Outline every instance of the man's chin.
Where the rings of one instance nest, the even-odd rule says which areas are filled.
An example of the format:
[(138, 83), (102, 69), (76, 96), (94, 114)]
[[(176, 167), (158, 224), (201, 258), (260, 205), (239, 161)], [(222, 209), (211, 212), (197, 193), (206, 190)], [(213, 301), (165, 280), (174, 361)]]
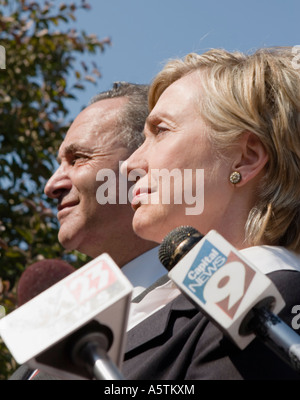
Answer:
[(76, 237), (64, 236), (66, 235), (58, 234), (58, 239), (63, 248), (68, 251), (73, 251), (75, 250), (90, 257), (95, 257), (95, 256), (92, 250), (89, 245), (87, 245), (82, 241), (81, 241), (77, 239), (81, 236), (80, 235), (76, 235)]
[(68, 250), (69, 251), (76, 250), (76, 242), (73, 236), (72, 237), (69, 235), (65, 235), (63, 232), (59, 231), (58, 236), (58, 240), (64, 249)]

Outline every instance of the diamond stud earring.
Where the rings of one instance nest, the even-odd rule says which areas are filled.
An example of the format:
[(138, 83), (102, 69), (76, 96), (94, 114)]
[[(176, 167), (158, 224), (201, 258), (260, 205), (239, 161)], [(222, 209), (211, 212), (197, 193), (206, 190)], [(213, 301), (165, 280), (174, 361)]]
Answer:
[(236, 184), (240, 182), (242, 178), (241, 174), (237, 171), (235, 171), (231, 173), (229, 178), (231, 183)]

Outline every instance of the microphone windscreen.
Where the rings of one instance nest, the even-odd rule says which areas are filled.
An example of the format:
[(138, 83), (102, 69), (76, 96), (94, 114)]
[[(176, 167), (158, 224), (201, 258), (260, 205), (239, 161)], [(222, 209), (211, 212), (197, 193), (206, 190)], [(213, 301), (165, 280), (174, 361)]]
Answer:
[(163, 266), (169, 271), (177, 264), (179, 260), (191, 250), (191, 248), (203, 238), (203, 235), (194, 228), (190, 226), (179, 226), (167, 234), (161, 244), (159, 250), (159, 259)]
[(21, 276), (18, 283), (17, 290), (17, 305), (20, 306), (27, 302), (56, 283), (75, 271), (75, 268), (65, 261), (57, 259), (45, 259), (37, 262), (27, 267)]

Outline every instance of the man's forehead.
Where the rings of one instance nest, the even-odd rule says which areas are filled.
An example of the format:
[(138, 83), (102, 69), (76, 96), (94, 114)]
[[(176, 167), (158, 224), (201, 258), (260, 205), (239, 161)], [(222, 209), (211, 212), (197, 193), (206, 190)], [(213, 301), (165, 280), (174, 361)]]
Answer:
[[(97, 136), (102, 137), (109, 136), (111, 132), (113, 135), (117, 120), (116, 119), (116, 115), (120, 112), (119, 107), (110, 105), (105, 100), (101, 100), (82, 111), (75, 119), (71, 125), (60, 147), (62, 149), (72, 143), (83, 144), (91, 139), (94, 140)], [(113, 101), (117, 99), (109, 99)], [(92, 138), (88, 137), (92, 135)]]
[(104, 119), (102, 118), (108, 119), (112, 117), (121, 112), (125, 104), (129, 100), (125, 97), (120, 97), (116, 98), (103, 99), (98, 101), (90, 105), (83, 110), (74, 121), (75, 122), (80, 119), (86, 120), (86, 122), (90, 121), (94, 121)]
[(90, 105), (80, 112), (71, 125), (68, 133), (73, 130), (79, 128), (80, 130), (84, 130), (91, 133), (95, 133), (96, 132), (107, 125), (111, 124), (115, 124), (117, 115), (122, 111), (124, 104), (129, 100), (123, 96), (119, 98), (103, 99), (96, 102)]
[(88, 133), (94, 133), (102, 127), (115, 121), (115, 117), (119, 112), (119, 108), (115, 107), (101, 106), (99, 104), (98, 108), (95, 102), (95, 105), (90, 106), (81, 112), (75, 119), (71, 125), (67, 134), (67, 135), (71, 132), (78, 129), (83, 130)]

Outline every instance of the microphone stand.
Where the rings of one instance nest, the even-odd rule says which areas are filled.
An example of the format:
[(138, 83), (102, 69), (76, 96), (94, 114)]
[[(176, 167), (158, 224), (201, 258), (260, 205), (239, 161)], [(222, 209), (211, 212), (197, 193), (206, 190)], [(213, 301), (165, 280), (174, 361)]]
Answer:
[(251, 324), (254, 332), (267, 346), (297, 371), (300, 372), (300, 336), (286, 324), (276, 315), (263, 306), (262, 308), (257, 308), (253, 310), (254, 316)]
[(270, 310), (272, 306), (272, 298), (267, 298), (260, 302), (251, 310), (242, 323), (240, 329), (240, 334), (246, 334), (253, 333), (268, 347), (284, 361), (288, 363), (292, 368), (298, 372), (300, 372), (300, 335), (293, 330), (282, 320)]
[(107, 353), (112, 343), (112, 333), (108, 327), (100, 324), (95, 321), (91, 321), (90, 323), (79, 330), (70, 337), (69, 346), (70, 356), (73, 362), (78, 366), (87, 370), (91, 376), (97, 380), (124, 380), (124, 378), (114, 363), (112, 362)]

